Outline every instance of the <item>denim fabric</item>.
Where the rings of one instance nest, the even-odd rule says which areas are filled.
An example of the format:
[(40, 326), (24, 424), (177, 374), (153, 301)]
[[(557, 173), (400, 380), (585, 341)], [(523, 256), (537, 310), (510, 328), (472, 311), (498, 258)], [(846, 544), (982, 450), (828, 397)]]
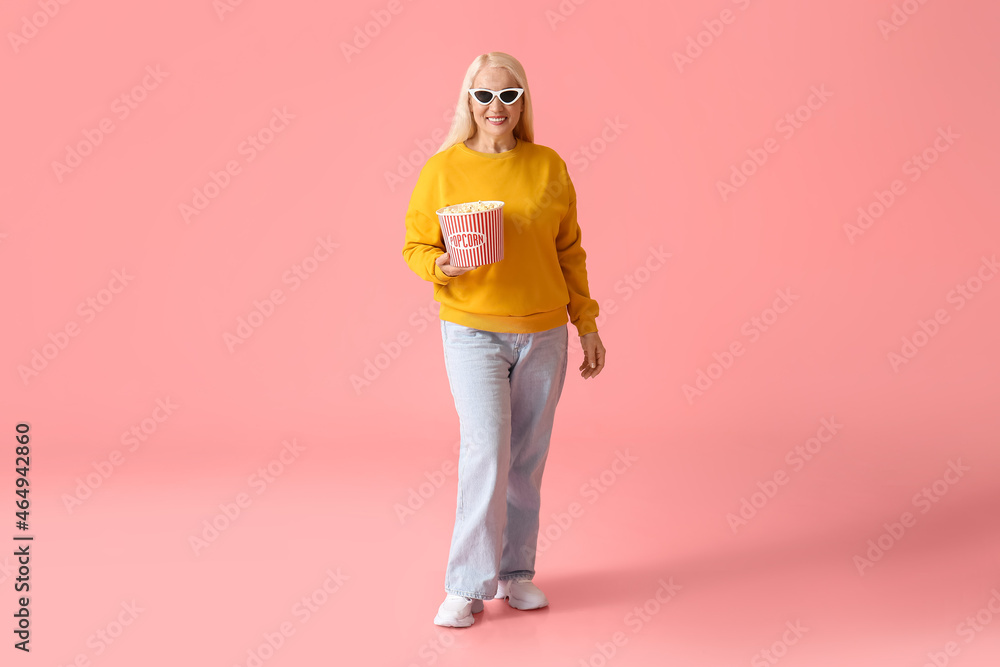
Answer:
[(499, 580), (533, 578), (539, 524), (540, 490), (556, 408), (567, 372), (568, 352), (568, 325), (534, 333), (500, 333), (481, 330), (442, 320), (441, 325), (446, 369), (460, 424), (457, 508), (445, 579), (446, 592), (471, 598), (488, 599), (495, 597)]

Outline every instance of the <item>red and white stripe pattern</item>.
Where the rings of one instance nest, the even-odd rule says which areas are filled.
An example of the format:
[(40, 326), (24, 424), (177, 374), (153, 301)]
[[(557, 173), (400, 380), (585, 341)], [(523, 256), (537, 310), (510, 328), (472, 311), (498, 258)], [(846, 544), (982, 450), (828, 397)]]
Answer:
[(463, 214), (450, 214), (437, 212), (441, 226), (446, 248), (450, 254), (450, 264), (459, 268), (476, 267), (501, 261), (504, 253), (503, 234), (503, 218), (502, 214), (503, 202), (498, 202), (499, 206), (490, 210)]

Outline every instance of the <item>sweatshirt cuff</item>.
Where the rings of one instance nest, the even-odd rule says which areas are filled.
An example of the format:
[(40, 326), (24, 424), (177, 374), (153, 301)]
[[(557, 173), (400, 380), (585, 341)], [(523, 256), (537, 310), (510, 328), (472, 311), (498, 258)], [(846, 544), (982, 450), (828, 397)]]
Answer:
[(440, 266), (435, 261), (434, 268), (434, 274), (435, 278), (443, 284), (447, 284), (448, 280), (449, 282), (453, 276), (449, 276), (446, 274), (444, 274)]

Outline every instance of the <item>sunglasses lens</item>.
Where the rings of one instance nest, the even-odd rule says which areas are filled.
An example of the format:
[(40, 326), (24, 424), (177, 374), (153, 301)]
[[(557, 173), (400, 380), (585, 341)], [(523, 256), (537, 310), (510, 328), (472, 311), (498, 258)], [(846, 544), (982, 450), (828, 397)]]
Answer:
[(501, 100), (504, 104), (512, 104), (519, 96), (519, 92), (515, 90), (509, 90), (502, 92), (499, 96)]
[(493, 97), (492, 93), (485, 91), (481, 90), (475, 92), (474, 95), (479, 102), (483, 104), (489, 104)]

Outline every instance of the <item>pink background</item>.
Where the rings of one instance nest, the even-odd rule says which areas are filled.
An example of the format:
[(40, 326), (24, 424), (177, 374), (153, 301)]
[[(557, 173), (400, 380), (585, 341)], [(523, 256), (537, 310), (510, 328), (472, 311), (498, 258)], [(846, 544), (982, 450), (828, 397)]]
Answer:
[[(1000, 253), (997, 197), (998, 5), (984, 0), (814, 3), (766, 1), (429, 3), (242, 2), (220, 16), (212, 1), (166, 3), (14, 1), (0, 10), (4, 136), (0, 254), (4, 315), (0, 426), (6, 432), (0, 602), (5, 619), (3, 664), (196, 665), (632, 665), (987, 666), (1000, 659), (997, 331), (1000, 284), (983, 262)], [(537, 581), (552, 601), (548, 609), (521, 613), (492, 601), (470, 630), (434, 627), (454, 514), (458, 425), (444, 367), (431, 286), (415, 277), (401, 258), (404, 213), (420, 166), (441, 142), (465, 69), (475, 56), (494, 49), (512, 53), (527, 69), (535, 106), (536, 139), (565, 158), (576, 188), (592, 295), (603, 305), (599, 327), (609, 361), (599, 378), (582, 381), (576, 331), (545, 477)], [(13, 650), (14, 426), (31, 424), (31, 654)], [(892, 204), (860, 235), (844, 230), (880, 198)], [(101, 138), (68, 174), (52, 167), (89, 136)], [(265, 312), (246, 341), (226, 346), (257, 301)], [(829, 440), (800, 467), (788, 453), (818, 434)], [(207, 207), (186, 221), (181, 211), (214, 176)], [(735, 532), (727, 519), (744, 499), (759, 506)], [(724, 198), (717, 185), (742, 168), (751, 175)], [(880, 538), (885, 552), (860, 572), (856, 563)], [(915, 333), (920, 346), (905, 364), (890, 363)], [(715, 376), (700, 396), (684, 396), (701, 371)], [(20, 376), (36, 352), (50, 356), (36, 375)], [(934, 163), (914, 172), (912, 158), (925, 152)], [(364, 47), (346, 58), (340, 45), (356, 39)], [(783, 289), (793, 305), (769, 311)]]

